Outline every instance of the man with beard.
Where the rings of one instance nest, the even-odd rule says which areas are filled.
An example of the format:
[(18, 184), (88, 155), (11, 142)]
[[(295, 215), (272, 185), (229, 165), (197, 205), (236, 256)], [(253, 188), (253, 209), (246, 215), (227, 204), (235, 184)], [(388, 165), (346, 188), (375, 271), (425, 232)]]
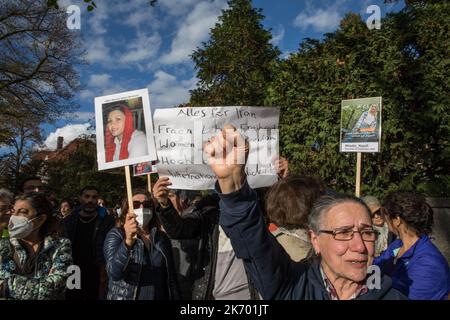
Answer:
[(99, 196), (99, 192), (97, 188), (93, 186), (87, 186), (82, 189), (80, 193), (80, 207), (76, 208), (73, 213), (64, 220), (66, 238), (69, 238), (72, 244), (72, 252), (74, 264), (80, 267), (81, 275), (81, 289), (76, 289), (68, 290), (66, 294), (66, 299), (77, 300), (93, 300), (105, 298), (107, 286), (107, 280), (104, 255), (103, 254), (103, 246), (105, 238), (110, 229), (114, 226), (114, 219), (107, 213), (106, 209), (97, 205)]

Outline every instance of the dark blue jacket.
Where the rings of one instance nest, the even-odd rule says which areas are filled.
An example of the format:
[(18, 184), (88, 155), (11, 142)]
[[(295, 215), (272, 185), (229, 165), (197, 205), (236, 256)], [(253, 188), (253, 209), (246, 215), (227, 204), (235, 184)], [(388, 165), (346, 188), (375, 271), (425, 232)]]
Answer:
[(450, 289), (450, 275), (449, 266), (446, 260), (437, 247), (433, 244), (428, 236), (424, 235), (394, 263), (396, 252), (402, 245), (402, 241), (399, 239), (395, 240), (373, 263), (380, 266), (381, 270), (392, 278), (394, 288), (407, 295), (409, 299), (420, 300), (447, 300)]
[[(320, 270), (320, 263), (318, 259), (311, 263), (303, 262), (294, 262), (268, 230), (262, 216), (255, 192), (245, 182), (241, 189), (229, 194), (221, 194), (220, 211), (221, 209), (220, 224), (230, 238), (237, 257), (243, 259), (246, 270), (249, 272), (256, 287), (264, 299), (295, 300), (305, 299), (310, 300), (326, 300), (330, 299), (324, 285)], [(389, 277), (382, 275), (380, 289), (371, 289), (365, 294), (356, 299), (365, 300), (386, 299), (390, 300), (407, 299), (401, 293), (391, 287), (391, 281)], [(218, 184), (215, 189), (219, 189)]]
[(138, 238), (130, 251), (126, 246), (124, 239), (124, 230), (117, 228), (113, 228), (108, 234), (105, 241), (104, 252), (106, 263), (106, 267), (109, 278), (109, 282), (107, 300), (180, 300), (180, 293), (176, 276), (170, 240), (163, 232), (159, 231), (154, 227), (151, 231), (151, 235), (153, 244), (149, 250), (146, 250), (142, 240)]

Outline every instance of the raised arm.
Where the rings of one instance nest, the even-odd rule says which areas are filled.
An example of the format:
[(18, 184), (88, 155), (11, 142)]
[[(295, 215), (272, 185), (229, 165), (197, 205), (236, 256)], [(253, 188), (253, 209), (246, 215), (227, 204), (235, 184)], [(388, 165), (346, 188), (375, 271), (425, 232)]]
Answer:
[(292, 299), (296, 290), (303, 290), (297, 287), (306, 281), (299, 281), (299, 277), (304, 277), (306, 269), (303, 264), (293, 262), (285, 251), (269, 232), (264, 221), (255, 191), (250, 188), (246, 180), (244, 168), (249, 146), (232, 126), (227, 126), (222, 133), (206, 146), (205, 151), (210, 155), (210, 164), (218, 179), (216, 187), (221, 199), (220, 206), (220, 224), (231, 240), (233, 248), (237, 257), (243, 259), (245, 267), (250, 274), (258, 290), (264, 299)]

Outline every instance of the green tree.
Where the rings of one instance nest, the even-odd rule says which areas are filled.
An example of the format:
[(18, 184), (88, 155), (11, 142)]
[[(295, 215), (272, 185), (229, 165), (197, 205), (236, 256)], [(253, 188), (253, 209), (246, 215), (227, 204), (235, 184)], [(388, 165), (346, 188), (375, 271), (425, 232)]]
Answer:
[(264, 29), (261, 23), (264, 17), (261, 13), (261, 9), (252, 8), (252, 2), (248, 0), (228, 0), (229, 9), (222, 11), (219, 21), (211, 31), (211, 37), (209, 41), (202, 44), (202, 48), (198, 48), (192, 55), (199, 80), (197, 88), (191, 91), (190, 104), (196, 106), (219, 105), (263, 105), (266, 90), (273, 77), (272, 69), (280, 54), (279, 50), (270, 43), (272, 37), (270, 32)]
[(299, 50), (278, 66), (276, 79), (268, 91), (268, 99), (272, 104), (281, 106), (280, 131), (281, 150), (289, 159), (294, 170), (309, 174), (318, 174), (337, 190), (350, 192), (354, 189), (356, 155), (348, 153), (339, 153), (340, 100), (374, 96), (383, 96), (383, 126), (381, 152), (363, 155), (363, 180), (362, 193), (381, 195), (398, 188), (409, 189), (414, 188), (433, 196), (444, 196), (450, 192), (450, 95), (450, 59), (450, 50), (448, 37), (450, 4), (443, 3), (411, 4), (398, 13), (388, 15), (383, 21), (381, 30), (369, 30), (358, 15), (350, 14), (343, 19), (338, 31), (326, 35), (322, 41), (307, 39), (301, 43)]

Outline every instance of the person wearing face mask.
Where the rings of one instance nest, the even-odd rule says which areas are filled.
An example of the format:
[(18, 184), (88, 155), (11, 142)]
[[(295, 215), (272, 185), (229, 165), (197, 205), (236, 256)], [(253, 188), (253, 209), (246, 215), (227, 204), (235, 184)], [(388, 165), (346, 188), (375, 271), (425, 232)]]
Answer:
[(69, 276), (68, 267), (72, 264), (71, 245), (68, 239), (55, 236), (51, 233), (52, 223), (52, 206), (43, 194), (33, 193), (18, 196), (11, 211), (11, 217), (8, 224), (9, 238), (0, 239), (0, 298), (23, 300), (38, 300), (65, 299), (66, 282)]
[(135, 189), (133, 193), (133, 204), (134, 214), (129, 212), (127, 197), (123, 201), (121, 212), (123, 213), (119, 219), (118, 225), (109, 232), (105, 241), (104, 252), (109, 280), (108, 300), (180, 300), (180, 293), (172, 253), (172, 247), (169, 239), (161, 229), (159, 220), (154, 210), (154, 204), (150, 194), (146, 190)]

